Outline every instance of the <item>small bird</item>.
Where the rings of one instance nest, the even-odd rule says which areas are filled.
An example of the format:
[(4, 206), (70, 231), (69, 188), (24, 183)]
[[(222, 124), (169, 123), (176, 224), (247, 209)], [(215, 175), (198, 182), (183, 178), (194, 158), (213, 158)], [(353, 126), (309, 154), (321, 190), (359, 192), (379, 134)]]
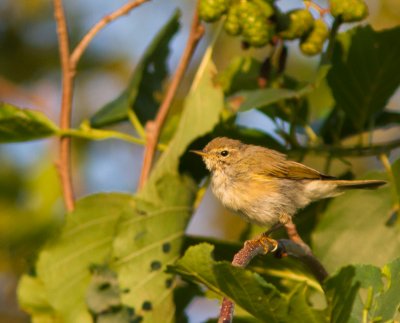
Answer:
[(349, 189), (375, 189), (387, 183), (382, 180), (339, 180), (334, 177), (323, 174), (298, 162), (287, 160), (286, 155), (260, 146), (245, 144), (240, 141), (224, 137), (218, 137), (209, 142), (202, 151), (197, 150), (191, 151), (201, 156), (207, 168), (211, 173), (211, 183), (212, 191), (225, 207), (240, 215), (250, 222), (263, 226), (273, 226), (269, 233), (290, 222), (297, 211), (314, 201), (339, 195)]

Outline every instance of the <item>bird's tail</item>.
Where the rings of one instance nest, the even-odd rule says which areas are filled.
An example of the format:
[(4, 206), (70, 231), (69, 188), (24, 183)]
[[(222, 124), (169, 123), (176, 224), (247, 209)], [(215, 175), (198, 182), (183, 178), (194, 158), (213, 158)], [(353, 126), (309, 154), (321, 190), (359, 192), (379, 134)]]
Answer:
[(386, 182), (388, 181), (380, 180), (334, 180), (337, 184), (339, 189), (345, 190), (350, 189), (375, 189), (388, 183)]

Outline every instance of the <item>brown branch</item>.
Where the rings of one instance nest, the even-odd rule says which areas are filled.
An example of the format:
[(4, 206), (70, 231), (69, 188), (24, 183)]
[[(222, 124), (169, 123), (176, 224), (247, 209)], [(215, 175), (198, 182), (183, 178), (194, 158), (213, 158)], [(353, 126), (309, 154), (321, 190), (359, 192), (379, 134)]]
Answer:
[[(250, 261), (257, 255), (264, 255), (268, 253), (274, 253), (277, 257), (291, 256), (295, 257), (302, 261), (309, 269), (321, 284), (327, 278), (328, 274), (323, 266), (314, 256), (310, 250), (307, 250), (302, 246), (291, 240), (281, 239), (277, 241), (262, 234), (258, 239), (246, 241), (243, 247), (234, 257), (231, 265), (243, 268), (247, 266)], [(218, 323), (228, 323), (232, 322), (234, 310), (234, 303), (227, 298), (224, 298), (222, 302)]]
[(113, 21), (122, 16), (127, 14), (135, 8), (146, 2), (150, 0), (135, 0), (137, 1), (132, 1), (124, 5), (113, 12), (105, 16), (99, 21), (87, 32), (79, 43), (73, 51), (70, 60), (72, 69), (75, 69), (82, 55), (87, 48), (89, 44), (97, 34), (101, 30)]
[[(60, 119), (60, 129), (65, 130), (70, 128), (71, 118), (74, 75), (70, 68), (69, 43), (67, 25), (62, 0), (54, 0), (54, 13), (57, 26), (57, 31), (61, 64), (62, 68), (62, 97)], [(60, 175), (64, 201), (67, 211), (71, 212), (74, 208), (74, 197), (71, 174), (70, 151), (71, 141), (69, 137), (60, 137), (59, 155), (58, 170)]]
[[(263, 235), (259, 238), (254, 240), (250, 240), (246, 241), (242, 249), (237, 252), (234, 257), (232, 263), (233, 266), (239, 267), (243, 268), (247, 266), (250, 261), (257, 255), (264, 255), (270, 252), (275, 252), (278, 246), (278, 242)], [(221, 307), (218, 323), (228, 323), (232, 322), (234, 310), (234, 303), (230, 300), (228, 298), (224, 298), (222, 302)]]
[(161, 130), (166, 119), (167, 115), (180, 83), (183, 77), (195, 50), (204, 32), (204, 27), (201, 23), (198, 16), (198, 7), (197, 5), (194, 14), (190, 32), (186, 46), (168, 89), (165, 97), (160, 107), (155, 120), (147, 122), (146, 127), (146, 143), (141, 174), (139, 182), (139, 188), (143, 187), (150, 173), (154, 158), (156, 147), (160, 134)]
[[(59, 43), (59, 48), (62, 70), (62, 98), (60, 118), (60, 126), (61, 130), (67, 130), (70, 128), (72, 107), (73, 89), (76, 70), (77, 65), (82, 55), (96, 34), (107, 25), (119, 17), (128, 13), (135, 8), (150, 0), (138, 0), (130, 2), (121, 7), (110, 14), (104, 17), (87, 32), (71, 54), (70, 53), (67, 24), (64, 10), (62, 0), (54, 0), (54, 13), (57, 26), (57, 31)], [(60, 143), (59, 162), (57, 163), (58, 169), (60, 175), (64, 201), (66, 208), (70, 213), (74, 208), (74, 197), (71, 172), (71, 138), (66, 136), (60, 136)]]
[(325, 280), (328, 277), (328, 273), (324, 267), (320, 262), (313, 254), (311, 251), (306, 251), (303, 247), (296, 243), (291, 240), (284, 239), (280, 239), (278, 242), (278, 246), (277, 253), (284, 253), (285, 256), (291, 256), (299, 259), (312, 273), (321, 285)]

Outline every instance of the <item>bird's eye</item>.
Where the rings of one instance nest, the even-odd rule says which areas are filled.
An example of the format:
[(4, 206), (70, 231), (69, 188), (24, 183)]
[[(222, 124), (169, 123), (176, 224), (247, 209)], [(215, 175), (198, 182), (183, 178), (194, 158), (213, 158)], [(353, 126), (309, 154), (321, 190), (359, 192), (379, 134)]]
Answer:
[(221, 153), (221, 156), (225, 157), (229, 155), (229, 152), (226, 150), (222, 150), (224, 151), (221, 151), (220, 155)]

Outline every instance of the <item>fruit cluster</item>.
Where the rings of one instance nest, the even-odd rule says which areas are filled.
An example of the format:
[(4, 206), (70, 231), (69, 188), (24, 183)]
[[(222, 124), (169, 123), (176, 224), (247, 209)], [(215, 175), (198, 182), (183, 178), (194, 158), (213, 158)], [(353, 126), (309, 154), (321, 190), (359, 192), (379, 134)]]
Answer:
[[(325, 41), (328, 37), (329, 33), (329, 28), (322, 18), (315, 20), (313, 16), (308, 9), (296, 9), (283, 14), (274, 3), (274, 0), (200, 0), (199, 7), (199, 14), (201, 19), (207, 22), (214, 22), (224, 16), (224, 29), (229, 35), (242, 37), (242, 41), (253, 47), (262, 47), (270, 43), (274, 36), (287, 40), (300, 39), (300, 48), (303, 53), (307, 55), (315, 55), (321, 52)], [(335, 17), (339, 17), (344, 22), (350, 22), (359, 21), (365, 18), (369, 12), (364, 0), (330, 0), (330, 13)]]

